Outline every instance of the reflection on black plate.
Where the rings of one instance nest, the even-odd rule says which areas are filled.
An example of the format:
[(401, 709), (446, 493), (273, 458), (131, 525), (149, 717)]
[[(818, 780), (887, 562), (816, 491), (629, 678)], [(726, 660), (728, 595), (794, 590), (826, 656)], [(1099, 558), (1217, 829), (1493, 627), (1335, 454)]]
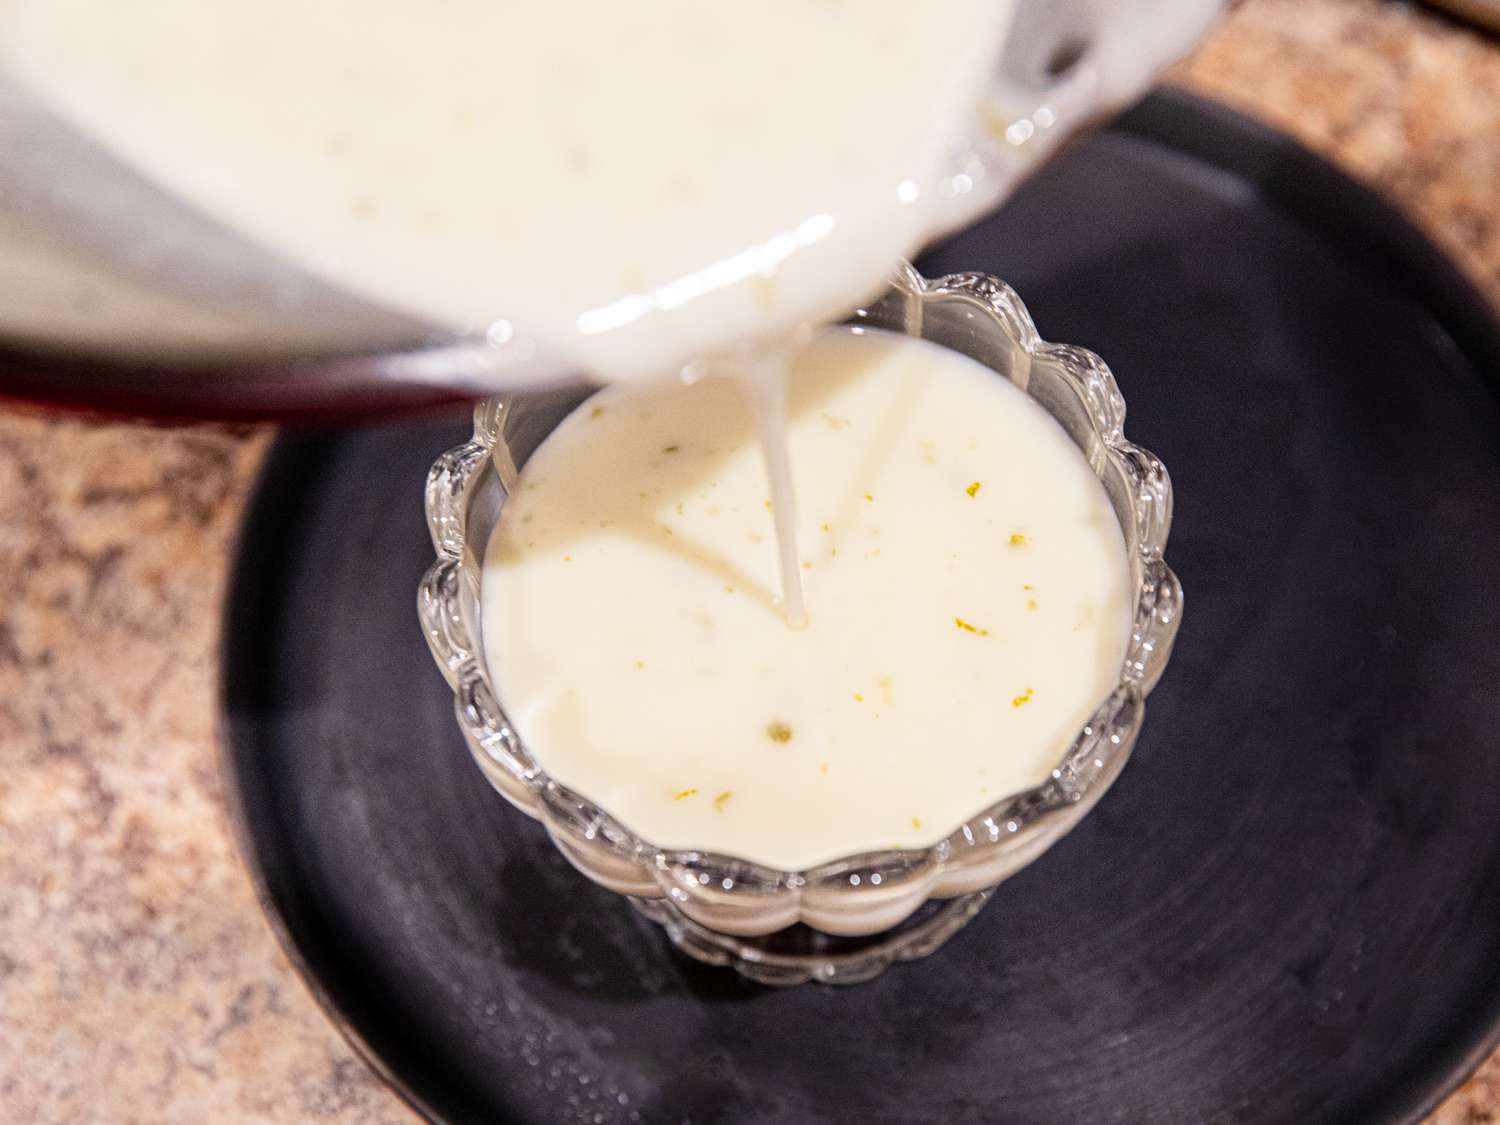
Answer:
[(445, 1119), (494, 1121), (1294, 1122), (1414, 1120), (1488, 1051), (1500, 1026), (1500, 641), (1500, 338), (1478, 299), (1411, 229), (1327, 166), (1253, 124), (1179, 94), (1157, 94), (1123, 123), (1054, 163), (1002, 212), (930, 253), (922, 271), (990, 270), (1017, 285), (1046, 336), (1095, 348), (1113, 364), (1131, 407), (1129, 432), (1171, 466), (1179, 498), (1172, 550), (1192, 607), (1133, 761), (1104, 803), (1052, 852), (1004, 886), (979, 918), (937, 955), (850, 990), (764, 990), (677, 957), (652, 925), (566, 867), (540, 829), (491, 794), (469, 762), (414, 620), (414, 588), (431, 555), (420, 512), (421, 482), (433, 456), (466, 434), (461, 421), (284, 439), (274, 451), (245, 532), (227, 623), (225, 674), (229, 767), (268, 904), (308, 974), (355, 1037), (417, 1104)]

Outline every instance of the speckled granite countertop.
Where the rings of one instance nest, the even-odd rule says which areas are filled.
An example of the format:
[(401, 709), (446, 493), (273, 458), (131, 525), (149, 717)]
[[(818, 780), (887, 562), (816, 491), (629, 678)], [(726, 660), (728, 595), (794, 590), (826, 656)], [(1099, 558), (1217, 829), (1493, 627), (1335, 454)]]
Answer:
[[(269, 435), (261, 431), (161, 430), (38, 416), (0, 408), (0, 782), (0, 1118), (18, 1122), (294, 1121), (410, 1122), (411, 1114), (352, 1053), (301, 984), (259, 912), (226, 818), (215, 748), (215, 662), (218, 616), (234, 529)], [(1175, 78), (1272, 121), (1384, 189), (1441, 242), (1500, 304), (1500, 44), (1419, 9), (1371, 0), (1247, 0)], [(1441, 1124), (1500, 1121), (1499, 1054), (1434, 1115)]]

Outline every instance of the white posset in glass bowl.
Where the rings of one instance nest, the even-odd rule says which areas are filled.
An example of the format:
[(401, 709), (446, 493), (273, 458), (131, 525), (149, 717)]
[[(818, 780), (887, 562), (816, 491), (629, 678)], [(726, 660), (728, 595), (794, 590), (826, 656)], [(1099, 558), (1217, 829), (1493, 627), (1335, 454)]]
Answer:
[[(681, 950), (768, 984), (853, 983), (934, 949), (972, 917), (1005, 878), (1040, 856), (1098, 801), (1128, 759), (1143, 717), (1144, 699), (1163, 671), (1180, 618), (1181, 588), (1162, 558), (1171, 518), (1171, 483), (1156, 457), (1123, 438), (1124, 402), (1106, 365), (1082, 349), (1042, 343), (1022, 303), (1004, 283), (979, 273), (926, 281), (904, 265), (880, 299), (855, 312), (841, 341), (830, 337), (808, 350), (825, 369), (862, 333), (872, 344), (947, 360), (1010, 381), (1003, 389), (1065, 451), (1073, 477), (1072, 538), (1050, 557), (1037, 553), (1027, 571), (1028, 525), (991, 523), (985, 539), (970, 546), (967, 577), (950, 583), (985, 613), (965, 615), (937, 574), (929, 584), (908, 582), (878, 606), (858, 587), (882, 551), (915, 542), (933, 559), (961, 560), (962, 550), (939, 554), (938, 534), (986, 511), (1006, 510), (1001, 469), (963, 486), (956, 476), (928, 501), (893, 486), (929, 470), (938, 479), (943, 459), (916, 435), (893, 427), (924, 411), (933, 424), (960, 416), (931, 412), (936, 395), (901, 394), (882, 400), (880, 442), (894, 436), (911, 458), (883, 478), (892, 487), (888, 515), (872, 518), (884, 497), (846, 477), (829, 484), (847, 504), (832, 517), (833, 503), (815, 487), (800, 498), (812, 625), (785, 642), (798, 670), (749, 659), (780, 603), (743, 570), (725, 573), (722, 553), (687, 547), (671, 535), (734, 521), (734, 534), (761, 539), (748, 513), (745, 466), (755, 459), (695, 416), (681, 443), (638, 388), (606, 392), (574, 414), (588, 393), (575, 388), (486, 401), (476, 408), (474, 436), (433, 466), (427, 486), (428, 519), (438, 558), (423, 580), (418, 609), (434, 656), (455, 692), (458, 721), (475, 761), (500, 794), (545, 825), (553, 841), (578, 870), (660, 922)], [(846, 426), (847, 386), (825, 371), (798, 377), (792, 399), (794, 468), (799, 454)], [(723, 715), (721, 748), (701, 738), (681, 749), (669, 735), (686, 692), (717, 692), (706, 713)], [(632, 588), (628, 568), (677, 567), (616, 629), (584, 629)], [(716, 661), (717, 680), (660, 682), (658, 666), (692, 668), (686, 648), (733, 654)], [(935, 624), (932, 637), (908, 648), (900, 621), (903, 588)], [(635, 464), (682, 484), (688, 472), (695, 491), (652, 492), (649, 479), (625, 483)], [(559, 473), (556, 452), (583, 433), (585, 470)], [(816, 723), (804, 724), (799, 705), (807, 682), (839, 703), (820, 702)], [(903, 715), (893, 696), (919, 670), (926, 696)], [(565, 701), (558, 667), (606, 689)], [(1030, 763), (1009, 771), (988, 769), (1030, 738)], [(831, 648), (818, 614), (853, 614)], [(797, 404), (808, 382), (835, 385), (845, 394)], [(581, 616), (568, 604), (569, 589), (606, 598)], [(1110, 554), (1110, 565), (1072, 570), (1080, 551)], [(964, 677), (943, 716), (940, 674)], [(711, 588), (721, 601), (711, 615), (690, 600)], [(527, 616), (528, 644), (511, 645), (511, 624)], [(1060, 587), (1084, 584), (1061, 620)], [(549, 434), (539, 471), (521, 474)], [(1040, 521), (1045, 504), (1008, 505)], [(626, 530), (612, 527), (621, 513), (643, 517)], [(588, 526), (572, 538), (556, 537), (557, 526)], [(1099, 603), (1104, 626), (1076, 606)], [(636, 403), (628, 422), (606, 412)]]

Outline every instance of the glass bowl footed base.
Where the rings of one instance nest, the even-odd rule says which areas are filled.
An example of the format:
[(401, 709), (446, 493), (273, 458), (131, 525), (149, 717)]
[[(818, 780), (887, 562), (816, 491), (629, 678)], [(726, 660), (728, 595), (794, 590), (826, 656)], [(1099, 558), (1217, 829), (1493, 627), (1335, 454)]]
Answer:
[(774, 933), (755, 937), (739, 937), (713, 931), (692, 920), (667, 899), (628, 898), (635, 910), (663, 927), (674, 946), (697, 961), (714, 966), (730, 966), (747, 979), (765, 985), (783, 987), (812, 981), (845, 986), (872, 980), (895, 962), (919, 959), (933, 953), (977, 914), (994, 892), (994, 887), (948, 899), (929, 901), (892, 929), (864, 937), (833, 936), (800, 923)]

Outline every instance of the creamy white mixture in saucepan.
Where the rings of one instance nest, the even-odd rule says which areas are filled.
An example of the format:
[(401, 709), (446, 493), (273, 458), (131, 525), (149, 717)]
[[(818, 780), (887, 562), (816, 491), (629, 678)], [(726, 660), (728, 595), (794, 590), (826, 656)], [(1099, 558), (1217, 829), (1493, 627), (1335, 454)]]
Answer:
[(1013, 0), (769, 0), (733, 7), (696, 0), (508, 2), (492, 0), (227, 0), (0, 0), (0, 68), (149, 177), (215, 218), (353, 291), (454, 328), (535, 335), (545, 351), (603, 378), (663, 373), (708, 350), (840, 313), (878, 284), (952, 206), (940, 182), (956, 170), (955, 143), (980, 125), (979, 107), (1009, 23)]

